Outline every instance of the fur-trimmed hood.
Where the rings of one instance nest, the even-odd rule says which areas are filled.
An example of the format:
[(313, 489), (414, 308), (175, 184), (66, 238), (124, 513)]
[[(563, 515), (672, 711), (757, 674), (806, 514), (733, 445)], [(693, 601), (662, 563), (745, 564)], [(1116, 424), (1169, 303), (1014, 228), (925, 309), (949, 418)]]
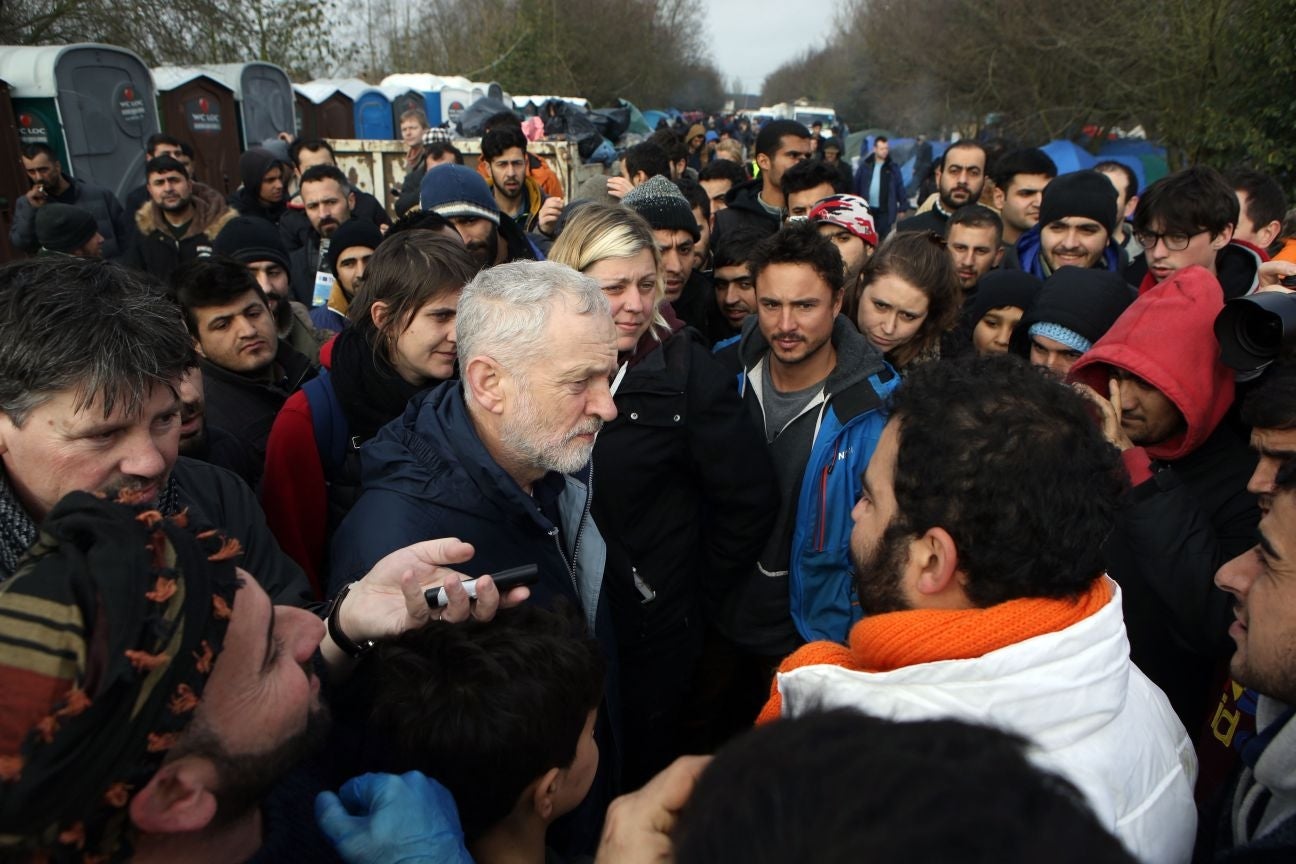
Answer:
[[(204, 184), (195, 182), (192, 188), (192, 201), (195, 213), (183, 240), (205, 234), (212, 240), (225, 224), (239, 215), (216, 190)], [(135, 214), (136, 226), (144, 237), (156, 231), (171, 233), (159, 208), (150, 200), (144, 203)]]

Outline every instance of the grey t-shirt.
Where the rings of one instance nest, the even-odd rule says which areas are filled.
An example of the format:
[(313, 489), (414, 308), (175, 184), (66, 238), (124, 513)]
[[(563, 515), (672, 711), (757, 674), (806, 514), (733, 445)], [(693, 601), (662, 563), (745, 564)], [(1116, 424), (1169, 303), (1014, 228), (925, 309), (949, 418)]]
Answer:
[(767, 443), (772, 442), (785, 427), (797, 416), (822, 388), (826, 377), (806, 388), (787, 392), (778, 391), (772, 381), (768, 360), (762, 366), (762, 398), (761, 403), (764, 415)]

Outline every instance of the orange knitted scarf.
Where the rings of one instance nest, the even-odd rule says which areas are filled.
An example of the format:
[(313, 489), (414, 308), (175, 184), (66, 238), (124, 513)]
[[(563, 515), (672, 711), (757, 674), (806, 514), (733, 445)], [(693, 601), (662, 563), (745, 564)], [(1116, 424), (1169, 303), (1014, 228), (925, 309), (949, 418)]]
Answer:
[[(875, 615), (859, 621), (849, 632), (849, 647), (826, 641), (807, 643), (780, 664), (779, 672), (815, 665), (834, 665), (859, 672), (884, 672), (928, 662), (975, 658), (1040, 635), (1060, 631), (1094, 614), (1109, 602), (1113, 593), (1108, 579), (1099, 577), (1089, 591), (1075, 601), (1037, 598), (1015, 599), (989, 607), (960, 610), (911, 610)], [(771, 697), (756, 720), (758, 724), (778, 719), (782, 710), (777, 678), (771, 683)]]

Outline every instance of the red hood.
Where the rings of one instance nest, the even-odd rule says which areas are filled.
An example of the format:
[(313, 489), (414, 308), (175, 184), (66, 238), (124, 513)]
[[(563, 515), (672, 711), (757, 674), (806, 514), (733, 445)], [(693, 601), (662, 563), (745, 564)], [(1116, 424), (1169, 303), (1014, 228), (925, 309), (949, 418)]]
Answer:
[(1116, 321), (1109, 331), (1072, 367), (1068, 380), (1083, 382), (1106, 396), (1109, 366), (1119, 367), (1148, 382), (1169, 398), (1186, 419), (1186, 432), (1145, 449), (1152, 459), (1175, 460), (1192, 452), (1211, 435), (1234, 399), (1234, 374), (1219, 361), (1219, 348), (1213, 330), (1213, 321), (1223, 306), (1223, 293), (1218, 280), (1203, 267), (1186, 267), (1141, 295)]

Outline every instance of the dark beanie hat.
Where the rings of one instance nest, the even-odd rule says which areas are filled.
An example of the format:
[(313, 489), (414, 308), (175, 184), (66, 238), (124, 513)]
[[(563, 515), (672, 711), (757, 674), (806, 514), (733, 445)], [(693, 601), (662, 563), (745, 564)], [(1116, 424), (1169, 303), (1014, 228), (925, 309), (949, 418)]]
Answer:
[(49, 202), (37, 209), (35, 220), (35, 233), (40, 246), (54, 252), (71, 253), (84, 245), (97, 233), (97, 224), (93, 215), (80, 207), (54, 202)]
[(336, 261), (344, 250), (354, 247), (364, 247), (375, 250), (384, 237), (376, 224), (367, 219), (352, 218), (338, 227), (331, 236), (326, 261), (328, 270), (336, 276)]
[(500, 221), (499, 208), (487, 183), (477, 171), (458, 164), (443, 164), (428, 170), (420, 185), (420, 202), (422, 210), (435, 212), (447, 219), (458, 217), (487, 219), (498, 225)]
[(241, 216), (228, 221), (213, 241), (213, 254), (227, 256), (244, 264), (261, 261), (274, 261), (286, 270), (290, 269), (289, 257), (278, 228), (266, 220), (255, 217)]
[(977, 282), (975, 296), (967, 311), (967, 319), (973, 326), (990, 310), (1005, 307), (1015, 307), (1025, 311), (1031, 307), (1040, 291), (1042, 286), (1041, 280), (1029, 273), (1017, 270), (992, 270)]
[(1117, 195), (1113, 183), (1104, 175), (1092, 170), (1085, 170), (1063, 175), (1052, 180), (1045, 188), (1040, 207), (1039, 226), (1044, 226), (1069, 216), (1076, 216), (1092, 219), (1105, 227), (1110, 236), (1117, 224)]
[(1029, 330), (1037, 324), (1061, 328), (1079, 336), (1091, 345), (1104, 335), (1136, 297), (1135, 291), (1118, 275), (1109, 271), (1090, 268), (1064, 267), (1045, 280), (1036, 300), (1014, 331), (1012, 349), (1026, 357), (1029, 351)]
[(700, 232), (688, 200), (674, 183), (663, 176), (657, 174), (625, 194), (622, 200), (623, 205), (636, 211), (656, 230), (680, 230), (688, 232), (695, 242), (700, 239)]

